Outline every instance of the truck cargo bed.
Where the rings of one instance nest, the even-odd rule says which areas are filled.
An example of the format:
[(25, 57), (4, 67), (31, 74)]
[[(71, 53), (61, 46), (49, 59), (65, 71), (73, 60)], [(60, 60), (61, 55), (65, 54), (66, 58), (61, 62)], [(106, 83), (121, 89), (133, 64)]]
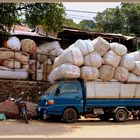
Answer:
[(104, 81), (86, 81), (84, 82), (86, 91), (86, 96), (87, 100), (89, 98), (101, 99), (99, 98), (106, 99), (115, 99), (113, 98), (117, 99), (128, 98), (133, 99), (133, 98), (137, 99), (135, 98), (140, 98), (140, 84), (138, 83), (123, 83), (116, 81), (102, 82)]

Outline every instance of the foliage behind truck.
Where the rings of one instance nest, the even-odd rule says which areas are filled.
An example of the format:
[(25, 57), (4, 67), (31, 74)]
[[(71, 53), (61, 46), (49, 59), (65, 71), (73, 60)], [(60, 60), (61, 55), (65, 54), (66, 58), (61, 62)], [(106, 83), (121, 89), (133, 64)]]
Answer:
[(73, 80), (70, 80), (66, 81), (60, 81), (51, 86), (46, 92), (45, 95), (41, 96), (38, 106), (38, 112), (39, 112), (41, 116), (45, 118), (49, 116), (62, 119), (65, 122), (75, 122), (79, 119), (81, 115), (83, 116), (87, 116), (92, 115), (92, 116), (100, 118), (102, 120), (108, 120), (111, 118), (118, 122), (123, 122), (127, 120), (131, 115), (135, 115), (136, 117), (140, 118), (140, 84), (132, 83), (123, 83), (116, 81), (102, 82), (104, 81), (93, 81)]

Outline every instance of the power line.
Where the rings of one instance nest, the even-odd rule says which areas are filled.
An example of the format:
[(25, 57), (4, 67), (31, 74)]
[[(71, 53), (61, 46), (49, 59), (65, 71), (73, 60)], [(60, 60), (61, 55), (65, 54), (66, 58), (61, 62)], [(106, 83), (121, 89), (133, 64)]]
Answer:
[(88, 13), (92, 13), (97, 14), (99, 12), (93, 11), (87, 11), (75, 10), (71, 10), (67, 9), (66, 11), (75, 12)]
[(93, 20), (93, 16), (84, 16), (71, 14), (67, 14), (67, 16), (79, 17), (84, 18), (92, 18)]

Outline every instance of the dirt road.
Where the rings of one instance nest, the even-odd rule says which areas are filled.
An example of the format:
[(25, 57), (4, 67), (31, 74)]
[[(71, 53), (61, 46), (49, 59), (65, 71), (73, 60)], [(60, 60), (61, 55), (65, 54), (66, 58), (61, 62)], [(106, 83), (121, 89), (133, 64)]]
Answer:
[(116, 123), (112, 121), (106, 122), (94, 119), (87, 120), (83, 119), (84, 120), (79, 120), (79, 122), (70, 124), (66, 124), (58, 122), (47, 122), (36, 120), (31, 120), (29, 124), (25, 124), (25, 123), (18, 120), (11, 120), (1, 121), (0, 124), (0, 138), (9, 138), (7, 137), (14, 138), (23, 138), (21, 137), (28, 138), (32, 138), (36, 137), (37, 138), (106, 138), (133, 138), (140, 138), (140, 121), (138, 120), (130, 120), (126, 122), (122, 123)]

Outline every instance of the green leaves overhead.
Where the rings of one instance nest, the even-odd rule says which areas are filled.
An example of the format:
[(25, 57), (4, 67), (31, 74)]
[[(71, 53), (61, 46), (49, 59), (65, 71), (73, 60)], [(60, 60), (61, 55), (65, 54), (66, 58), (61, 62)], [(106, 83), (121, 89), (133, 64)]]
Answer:
[(52, 31), (54, 32), (61, 31), (63, 24), (63, 23), (65, 16), (65, 10), (62, 4), (60, 3), (34, 3), (36, 4), (31, 4), (28, 6), (28, 10), (25, 15), (27, 23), (31, 24), (30, 25), (30, 26), (35, 27), (37, 25), (42, 25), (47, 31), (52, 32)]
[(96, 23), (96, 25), (99, 31), (109, 32), (114, 33), (134, 34), (140, 34), (140, 4), (138, 3), (122, 3), (120, 7), (113, 8), (107, 9), (101, 13), (97, 13), (97, 15), (95, 19)]

